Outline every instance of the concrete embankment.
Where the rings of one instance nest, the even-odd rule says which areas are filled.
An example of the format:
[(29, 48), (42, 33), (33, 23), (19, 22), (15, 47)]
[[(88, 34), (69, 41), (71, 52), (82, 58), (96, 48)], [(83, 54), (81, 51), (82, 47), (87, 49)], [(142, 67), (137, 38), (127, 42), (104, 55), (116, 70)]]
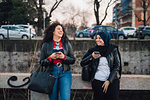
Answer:
[[(13, 72), (28, 73), (33, 69), (38, 67), (39, 66), (40, 52), (40, 44), (41, 40), (0, 40), (0, 72)], [(150, 40), (122, 40), (116, 41), (118, 40), (112, 40), (111, 43), (118, 45), (121, 54), (122, 62), (122, 73), (125, 74), (135, 74), (150, 75), (150, 48), (149, 43), (150, 45)], [(71, 69), (73, 74), (79, 74), (81, 73), (81, 69), (80, 62), (84, 54), (87, 50), (95, 45), (95, 41), (93, 40), (73, 40), (69, 41), (71, 42), (76, 60), (75, 64), (73, 64)]]
[[(23, 83), (22, 79), (25, 77), (30, 76), (30, 72), (37, 68), (39, 66), (40, 50), (40, 44), (41, 40), (0, 40), (0, 98), (2, 98), (2, 100), (6, 100), (12, 98), (14, 98), (11, 100), (29, 100), (27, 99), (36, 100), (48, 100), (46, 95), (33, 92), (29, 92), (26, 87), (28, 86), (26, 85), (25, 87), (17, 88), (12, 88), (8, 86), (7, 81), (9, 77), (14, 76), (14, 75), (18, 77), (18, 81), (11, 81), (12, 84), (17, 85), (23, 84)], [(111, 43), (119, 46), (120, 54), (121, 52), (122, 64), (122, 72), (123, 74), (121, 79), (120, 88), (120, 100), (149, 100), (150, 96), (150, 48), (149, 43), (150, 45), (150, 40), (112, 40)], [(69, 41), (71, 42), (76, 60), (75, 64), (72, 65), (71, 70), (73, 74), (72, 93), (71, 98), (76, 98), (73, 100), (82, 100), (85, 98), (91, 98), (85, 100), (90, 100), (93, 96), (93, 92), (91, 91), (91, 87), (90, 83), (84, 82), (81, 79), (81, 69), (80, 62), (84, 54), (87, 50), (95, 45), (95, 41), (93, 40), (73, 40)], [(20, 98), (18, 97), (15, 98), (16, 95), (20, 95)], [(26, 98), (24, 99), (19, 99), (21, 98)]]

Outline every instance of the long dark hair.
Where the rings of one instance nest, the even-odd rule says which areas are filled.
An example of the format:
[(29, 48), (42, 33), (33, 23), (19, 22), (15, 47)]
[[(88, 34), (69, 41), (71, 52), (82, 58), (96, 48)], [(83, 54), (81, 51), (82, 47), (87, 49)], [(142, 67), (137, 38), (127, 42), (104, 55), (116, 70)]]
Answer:
[(53, 40), (53, 33), (55, 30), (56, 26), (60, 25), (62, 28), (64, 33), (63, 34), (62, 38), (62, 42), (65, 42), (69, 40), (67, 36), (64, 28), (62, 24), (61, 25), (58, 21), (54, 21), (56, 22), (53, 22), (49, 25), (48, 26), (45, 30), (44, 33), (44, 37), (42, 41), (41, 46), (42, 48), (42, 44), (46, 42), (49, 42)]

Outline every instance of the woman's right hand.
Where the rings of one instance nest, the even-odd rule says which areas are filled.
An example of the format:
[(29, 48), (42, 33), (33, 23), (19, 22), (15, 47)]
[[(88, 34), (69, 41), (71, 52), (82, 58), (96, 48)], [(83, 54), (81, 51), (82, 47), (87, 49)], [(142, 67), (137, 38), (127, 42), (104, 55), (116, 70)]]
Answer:
[(102, 55), (98, 54), (95, 54), (93, 51), (92, 56), (95, 60), (96, 59), (100, 57)]
[(53, 53), (50, 55), (51, 59), (57, 59), (57, 57), (56, 53)]

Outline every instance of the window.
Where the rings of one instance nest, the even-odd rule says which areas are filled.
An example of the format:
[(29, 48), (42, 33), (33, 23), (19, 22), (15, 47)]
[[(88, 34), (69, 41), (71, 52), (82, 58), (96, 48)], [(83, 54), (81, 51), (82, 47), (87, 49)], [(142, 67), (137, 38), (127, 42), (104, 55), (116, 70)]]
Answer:
[(134, 30), (136, 29), (132, 28), (128, 27), (130, 28), (124, 28), (124, 30)]
[(12, 27), (14, 26), (10, 27), (10, 30), (18, 30), (20, 28), (16, 27)]
[(116, 31), (116, 29), (112, 27), (106, 27), (106, 30), (111, 31)]
[(129, 30), (129, 28), (124, 28), (124, 30)]
[(99, 27), (97, 26), (92, 29), (97, 30), (98, 30)]
[(150, 27), (146, 27), (145, 30), (150, 30)]
[(129, 30), (136, 30), (133, 28), (129, 28)]
[(9, 29), (9, 26), (2, 26), (2, 28), (7, 29)]
[(99, 27), (99, 29), (98, 27), (99, 31), (104, 31), (106, 29), (103, 27)]
[(20, 26), (24, 28), (30, 28), (27, 26)]

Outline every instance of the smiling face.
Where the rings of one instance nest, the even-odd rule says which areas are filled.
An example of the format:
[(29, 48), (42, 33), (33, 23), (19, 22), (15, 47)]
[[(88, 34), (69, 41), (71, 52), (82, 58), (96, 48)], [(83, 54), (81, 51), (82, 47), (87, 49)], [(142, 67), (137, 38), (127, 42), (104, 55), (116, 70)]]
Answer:
[(57, 25), (53, 33), (53, 36), (59, 38), (61, 38), (62, 37), (64, 32), (63, 33), (63, 28), (59, 25)]
[(104, 42), (102, 38), (101, 40), (101, 38), (98, 34), (96, 37), (96, 44), (99, 46), (104, 46)]

